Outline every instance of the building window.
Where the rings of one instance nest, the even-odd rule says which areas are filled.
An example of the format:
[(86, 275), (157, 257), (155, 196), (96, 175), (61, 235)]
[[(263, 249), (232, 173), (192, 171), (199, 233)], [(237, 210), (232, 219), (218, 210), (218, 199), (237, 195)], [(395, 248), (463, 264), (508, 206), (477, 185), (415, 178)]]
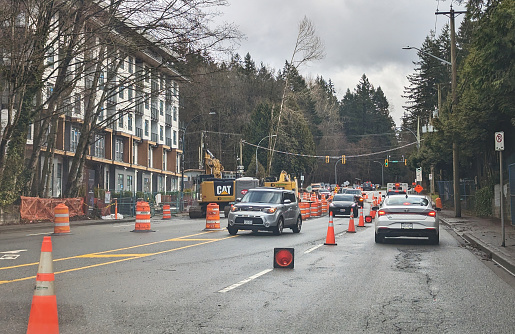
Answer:
[(122, 84), (119, 88), (119, 98), (124, 98), (124, 87)]
[(164, 101), (160, 100), (159, 102), (160, 104), (160, 115), (164, 115)]
[(128, 130), (131, 131), (133, 130), (133, 118), (132, 113), (129, 113), (128, 116)]
[(176, 106), (173, 106), (173, 120), (176, 121), (177, 121), (177, 110)]
[(47, 89), (46, 93), (47, 95), (47, 99), (49, 99), (53, 93), (54, 87), (54, 85), (50, 83), (48, 84), (47, 85)]
[(54, 56), (54, 49), (51, 45), (48, 49), (47, 60), (47, 65), (48, 65), (50, 69), (51, 67), (53, 70), (54, 66), (55, 59)]
[(163, 150), (163, 168), (161, 169), (165, 170), (166, 170), (166, 168), (167, 154), (166, 150)]
[(133, 57), (129, 57), (128, 60), (129, 64), (128, 65), (129, 73), (133, 73)]
[(133, 96), (133, 90), (132, 86), (129, 86), (128, 89), (128, 100), (132, 100)]
[(160, 141), (163, 141), (164, 139), (164, 131), (163, 126), (160, 126)]
[(118, 183), (117, 187), (120, 192), (124, 190), (123, 187), (124, 189), (124, 175), (122, 174), (118, 174)]
[(123, 128), (124, 119), (123, 114), (120, 114), (118, 126), (121, 128)]
[(104, 117), (104, 107), (100, 107), (98, 118), (99, 121), (103, 121)]
[(123, 161), (123, 140), (119, 139), (116, 139), (115, 144), (115, 160), (118, 161)]
[(30, 124), (28, 128), (28, 132), (27, 137), (28, 140), (32, 140), (32, 134), (33, 124)]
[(149, 121), (147, 120), (145, 120), (145, 136), (148, 136), (149, 134)]
[(173, 144), (174, 146), (177, 145), (177, 133), (174, 129), (173, 134)]
[(81, 96), (78, 92), (76, 95), (75, 93), (75, 101), (74, 110), (75, 114), (80, 114), (81, 112)]
[(120, 69), (124, 69), (125, 58), (122, 53), (121, 55), (120, 53), (120, 59), (121, 57), (120, 61), (119, 66)]
[(127, 184), (126, 191), (130, 191), (131, 192), (133, 191), (132, 187), (133, 183), (133, 176), (131, 175), (127, 175)]
[(56, 178), (56, 193), (54, 194), (56, 197), (60, 197), (61, 196), (62, 182), (62, 165), (61, 163), (57, 163)]
[(149, 101), (150, 97), (149, 94), (146, 94), (145, 97), (145, 101), (144, 106), (145, 104), (145, 109), (149, 109)]
[(148, 152), (148, 163), (147, 167), (152, 167), (152, 151), (151, 147), (149, 147)]
[(77, 148), (79, 139), (80, 137), (80, 130), (77, 128), (73, 126), (72, 125), (71, 131), (70, 146), (70, 150), (71, 152), (75, 152)]
[(99, 76), (99, 83), (98, 85), (100, 90), (103, 90), (104, 88), (104, 74), (102, 71)]
[(105, 158), (105, 137), (101, 135), (96, 135), (95, 142), (94, 151), (94, 155), (97, 157), (101, 158)]

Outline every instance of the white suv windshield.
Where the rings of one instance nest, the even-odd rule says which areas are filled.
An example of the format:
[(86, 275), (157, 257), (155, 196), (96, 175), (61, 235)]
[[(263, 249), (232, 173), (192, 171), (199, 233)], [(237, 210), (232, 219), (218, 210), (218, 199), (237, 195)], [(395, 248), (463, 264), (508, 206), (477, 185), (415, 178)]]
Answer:
[(241, 202), (244, 203), (261, 203), (280, 204), (281, 202), (281, 193), (279, 192), (254, 191), (249, 191), (242, 199)]

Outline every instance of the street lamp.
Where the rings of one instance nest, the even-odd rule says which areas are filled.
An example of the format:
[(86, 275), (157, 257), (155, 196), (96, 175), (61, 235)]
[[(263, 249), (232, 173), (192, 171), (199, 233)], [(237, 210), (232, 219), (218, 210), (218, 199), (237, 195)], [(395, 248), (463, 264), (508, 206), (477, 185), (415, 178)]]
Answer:
[(382, 163), (378, 161), (372, 161), (380, 164), (382, 168), (381, 169), (381, 174), (382, 178), (381, 187), (385, 186), (384, 185), (384, 178), (383, 167), (384, 167), (383, 163)]
[[(451, 7), (451, 23), (450, 27), (451, 41), (451, 62), (447, 61), (414, 47), (403, 47), (403, 49), (415, 49), (422, 53), (430, 56), (438, 60), (447, 65), (451, 65), (451, 85), (452, 101), (451, 110), (453, 110), (457, 103), (457, 73), (456, 50), (454, 19), (454, 12)], [(459, 184), (460, 180), (459, 175), (459, 149), (455, 138), (453, 141), (453, 145), (452, 149), (453, 153), (453, 189), (454, 201), (455, 217), (461, 217), (461, 212), (460, 191)]]
[[(184, 161), (185, 151), (185, 135), (188, 127), (190, 123), (191, 123), (196, 119), (202, 116), (203, 116), (203, 114), (199, 114), (195, 116), (188, 122), (187, 122), (183, 130), (182, 137), (182, 143), (181, 164), (181, 177), (180, 198), (180, 211), (182, 212), (184, 208), (184, 202), (183, 204), (184, 194), (184, 171), (185, 165)], [(217, 113), (213, 111), (212, 111), (208, 114), (210, 115), (214, 115)]]
[(341, 161), (341, 159), (337, 159), (337, 162), (336, 160), (334, 171), (335, 169), (335, 182), (336, 186), (338, 184), (337, 179), (337, 169), (336, 167), (339, 161)]
[(443, 59), (426, 52), (418, 48), (409, 46), (408, 46), (401, 48), (406, 50), (413, 49), (418, 50), (419, 52), (431, 57), (432, 57), (447, 65), (452, 65), (452, 63)]
[(257, 178), (258, 170), (258, 150), (259, 146), (264, 139), (268, 138), (277, 137), (277, 135), (273, 134), (275, 135), (269, 135), (262, 138), (258, 143), (256, 147), (255, 161), (256, 167), (256, 171), (255, 175)]
[(415, 137), (417, 142), (417, 149), (421, 148), (420, 147), (420, 135), (415, 134), (411, 129), (402, 127), (395, 127), (398, 129), (402, 129), (407, 130), (412, 133)]

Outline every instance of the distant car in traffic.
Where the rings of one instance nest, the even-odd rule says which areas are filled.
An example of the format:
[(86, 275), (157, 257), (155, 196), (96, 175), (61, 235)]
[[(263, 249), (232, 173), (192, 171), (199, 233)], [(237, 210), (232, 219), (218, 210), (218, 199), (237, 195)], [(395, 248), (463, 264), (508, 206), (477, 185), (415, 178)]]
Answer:
[(300, 233), (302, 225), (302, 217), (295, 192), (278, 188), (263, 187), (251, 189), (243, 196), (243, 198), (232, 207), (228, 217), (228, 232), (232, 235), (237, 234), (238, 230), (267, 231), (271, 231), (276, 235), (282, 234), (284, 228), (291, 228), (294, 233)]
[(354, 196), (355, 200), (359, 207), (363, 208), (364, 202), (363, 194), (361, 190), (359, 189), (347, 188), (342, 192), (345, 194), (351, 194)]
[(329, 210), (333, 215), (335, 217), (339, 215), (344, 216), (348, 216), (353, 215), (354, 219), (358, 217), (358, 205), (356, 202), (353, 194), (336, 194), (333, 199), (329, 206)]
[(375, 189), (374, 184), (373, 186), (372, 182), (364, 182), (362, 185), (362, 190), (365, 191), (371, 191)]
[(439, 244), (439, 217), (438, 212), (441, 209), (433, 207), (430, 199), (425, 196), (419, 195), (394, 195), (390, 196), (386, 196), (381, 207), (374, 207), (377, 211), (377, 216), (374, 223), (375, 229), (375, 243), (382, 243), (388, 237), (427, 237), (430, 243), (435, 244)]

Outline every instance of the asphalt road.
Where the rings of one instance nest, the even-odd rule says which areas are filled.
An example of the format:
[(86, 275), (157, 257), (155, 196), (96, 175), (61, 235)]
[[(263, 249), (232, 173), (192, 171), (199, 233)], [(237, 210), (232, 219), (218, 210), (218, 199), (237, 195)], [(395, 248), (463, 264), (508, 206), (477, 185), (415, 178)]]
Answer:
[[(154, 233), (131, 233), (135, 225), (113, 223), (73, 228), (71, 235), (52, 237), (60, 333), (354, 333), (512, 333), (515, 326), (515, 291), (441, 226), (440, 245), (436, 246), (420, 240), (391, 241), (384, 244), (375, 244), (372, 224), (360, 229), (355, 221), (357, 233), (346, 233), (349, 218), (335, 218), (334, 225), (337, 246), (323, 245), (327, 235), (328, 216), (305, 221), (301, 234), (294, 234), (288, 229), (280, 236), (264, 233), (239, 232), (237, 236), (231, 236), (225, 231), (204, 231), (205, 220), (174, 217), (171, 221), (152, 220)], [(0, 252), (17, 251), (12, 259), (0, 260), (0, 326), (2, 333), (25, 333), (27, 325), (43, 235), (53, 231), (23, 230), (0, 234)], [(273, 251), (274, 247), (293, 247), (295, 251), (295, 266), (293, 270), (273, 268)]]

